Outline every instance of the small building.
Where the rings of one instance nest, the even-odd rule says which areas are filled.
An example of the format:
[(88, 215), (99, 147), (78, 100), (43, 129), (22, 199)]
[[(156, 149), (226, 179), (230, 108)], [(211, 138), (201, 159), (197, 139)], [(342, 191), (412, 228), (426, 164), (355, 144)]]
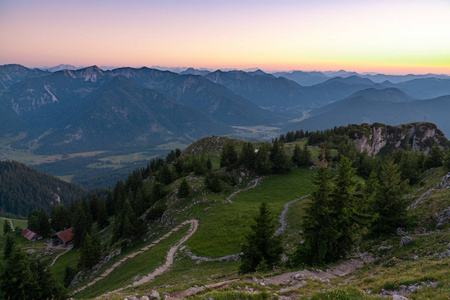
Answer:
[(27, 228), (26, 228), (22, 230), (21, 235), (29, 241), (38, 240), (42, 238), (42, 236), (38, 234), (38, 233)]
[(62, 245), (66, 246), (71, 243), (73, 239), (73, 235), (74, 235), (72, 231), (73, 229), (73, 227), (70, 228), (59, 232), (58, 232), (53, 236), (52, 241), (54, 245)]

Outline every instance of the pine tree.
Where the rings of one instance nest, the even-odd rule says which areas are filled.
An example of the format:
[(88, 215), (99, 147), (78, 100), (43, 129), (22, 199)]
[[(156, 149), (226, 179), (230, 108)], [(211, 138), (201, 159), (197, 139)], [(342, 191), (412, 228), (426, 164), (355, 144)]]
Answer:
[(12, 230), (9, 220), (5, 219), (3, 227), (3, 234), (5, 235), (10, 232), (12, 231)]
[(354, 245), (354, 236), (357, 231), (357, 218), (361, 212), (360, 211), (361, 206), (358, 202), (355, 196), (355, 190), (356, 184), (355, 177), (356, 169), (352, 168), (352, 163), (347, 157), (341, 156), (334, 187), (332, 194), (332, 217), (336, 222), (336, 226), (339, 231), (339, 235), (336, 241), (337, 243), (337, 250), (334, 254), (334, 260), (337, 260), (349, 253)]
[(38, 223), (38, 228), (37, 232), (44, 237), (48, 237), (50, 235), (51, 231), (50, 223), (49, 222), (46, 211), (44, 209), (40, 209), (42, 210), (39, 212)]
[(97, 221), (98, 219), (98, 218), (99, 200), (97, 195), (94, 193), (89, 203), (89, 205), (91, 213), (93, 220), (93, 221)]
[(71, 223), (70, 220), (70, 212), (64, 205), (60, 204), (59, 205), (53, 206), (50, 213), (51, 219), (51, 226), (54, 231), (58, 232), (65, 229), (69, 228)]
[(426, 169), (434, 168), (442, 166), (443, 162), (443, 154), (441, 149), (438, 143), (435, 143), (431, 148), (428, 156), (426, 159), (424, 164)]
[(260, 147), (258, 152), (256, 156), (255, 169), (256, 172), (261, 175), (265, 175), (270, 173), (270, 163), (269, 154), (267, 148), (265, 144)]
[(227, 171), (229, 171), (233, 169), (237, 166), (238, 160), (238, 154), (236, 151), (234, 144), (230, 141), (224, 145), (224, 146), (221, 153), (220, 166), (221, 167), (225, 167)]
[(206, 188), (213, 192), (214, 193), (218, 193), (222, 191), (223, 190), (223, 186), (222, 182), (219, 177), (219, 175), (215, 172), (209, 172), (205, 177), (204, 181)]
[(275, 139), (269, 156), (272, 166), (271, 168), (273, 172), (279, 174), (286, 173), (291, 170), (291, 162), (283, 149), (283, 145), (276, 139)]
[(255, 222), (251, 227), (251, 232), (246, 237), (246, 243), (242, 245), (242, 250), (241, 259), (242, 263), (239, 269), (240, 273), (246, 273), (253, 272), (258, 268), (263, 268), (271, 269), (280, 262), (283, 250), (280, 236), (274, 236), (275, 230), (275, 226), (273, 218), (267, 204), (263, 202), (259, 208), (259, 215), (254, 218)]
[(295, 144), (293, 153), (292, 157), (292, 161), (295, 166), (300, 166), (302, 158), (302, 152), (300, 147), (299, 144)]
[(86, 234), (83, 243), (80, 254), (80, 263), (82, 267), (90, 269), (91, 268), (96, 265), (100, 258), (100, 251), (98, 245), (95, 243), (93, 241), (89, 234)]
[(190, 193), (190, 187), (186, 179), (187, 178), (183, 178), (183, 179), (180, 184), (178, 192), (178, 197), (181, 198), (185, 198), (189, 197)]
[(16, 246), (14, 247), (0, 273), (0, 290), (10, 299), (27, 299), (30, 294), (30, 291), (32, 287), (33, 280), (29, 262), (26, 253)]
[(381, 235), (393, 233), (398, 227), (405, 227), (409, 225), (410, 218), (409, 218), (407, 209), (408, 205), (408, 200), (404, 196), (408, 184), (407, 180), (402, 181), (398, 167), (391, 159), (383, 165), (377, 190), (374, 202), (373, 212), (378, 214), (378, 218), (372, 223), (371, 232), (374, 235)]
[(450, 172), (450, 150), (447, 150), (447, 151), (444, 157), (444, 167), (447, 172)]
[(332, 215), (333, 215), (331, 195), (331, 176), (328, 168), (319, 168), (314, 180), (316, 188), (312, 195), (310, 202), (305, 210), (305, 216), (303, 217), (301, 227), (303, 231), (302, 237), (304, 242), (298, 246), (293, 258), (294, 265), (306, 264), (310, 266), (317, 265), (322, 265), (332, 260), (332, 254), (336, 252), (337, 246), (336, 241), (340, 234)]
[(248, 142), (243, 145), (243, 147), (239, 160), (241, 165), (245, 166), (248, 170), (253, 170), (255, 169), (255, 165), (256, 157), (255, 150), (253, 144), (254, 143)]
[(15, 241), (13, 237), (9, 235), (6, 238), (4, 252), (4, 258), (6, 261), (9, 257), (14, 248), (15, 244)]
[(105, 228), (109, 225), (108, 214), (106, 208), (104, 200), (103, 202), (103, 197), (101, 197), (99, 201), (98, 212), (98, 225), (101, 229)]
[(74, 246), (77, 247), (81, 246), (87, 233), (90, 233), (92, 224), (89, 221), (80, 203), (78, 203), (78, 204), (72, 218), (73, 230), (73, 235), (74, 233), (73, 240)]

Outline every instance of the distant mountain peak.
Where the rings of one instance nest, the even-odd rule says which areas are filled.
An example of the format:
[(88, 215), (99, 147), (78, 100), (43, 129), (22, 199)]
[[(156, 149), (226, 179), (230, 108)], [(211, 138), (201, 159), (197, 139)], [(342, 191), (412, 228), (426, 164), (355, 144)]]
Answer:
[(100, 68), (95, 65), (93, 66), (88, 67), (76, 71), (76, 74), (85, 81), (95, 82), (101, 77), (105, 74), (104, 73)]

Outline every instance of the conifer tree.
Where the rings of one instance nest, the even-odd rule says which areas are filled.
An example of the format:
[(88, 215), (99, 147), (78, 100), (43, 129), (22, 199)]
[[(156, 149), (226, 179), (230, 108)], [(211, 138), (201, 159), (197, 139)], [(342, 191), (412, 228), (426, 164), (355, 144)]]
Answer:
[(209, 156), (206, 162), (206, 167), (208, 171), (212, 170), (212, 164), (211, 159)]
[(332, 255), (336, 250), (337, 245), (336, 241), (340, 234), (332, 215), (333, 215), (331, 195), (331, 176), (328, 168), (319, 168), (314, 180), (316, 188), (312, 195), (310, 202), (305, 210), (305, 216), (303, 217), (301, 226), (303, 231), (302, 237), (304, 242), (298, 246), (293, 258), (294, 265), (306, 264), (310, 266), (315, 265), (322, 265), (332, 260)]
[(46, 211), (43, 209), (42, 208), (39, 212), (38, 221), (38, 228), (37, 232), (44, 237), (48, 237), (50, 235), (51, 231), (50, 223), (48, 219)]
[(99, 261), (100, 257), (100, 251), (99, 247), (93, 240), (88, 233), (87, 235), (86, 233), (83, 243), (80, 254), (80, 262), (81, 266), (89, 269), (93, 267)]
[(165, 185), (169, 185), (173, 180), (174, 179), (171, 171), (166, 163), (164, 163), (162, 167), (159, 171), (159, 181)]
[(241, 165), (242, 165), (249, 170), (254, 170), (255, 168), (255, 163), (256, 157), (255, 150), (253, 144), (254, 143), (248, 142), (243, 145), (243, 147), (239, 160)]
[(12, 230), (9, 220), (5, 219), (4, 221), (3, 230), (3, 234), (5, 235), (10, 232), (12, 231)]
[(405, 227), (409, 225), (410, 218), (409, 218), (407, 209), (408, 205), (408, 200), (404, 196), (408, 184), (407, 180), (402, 181), (398, 167), (392, 160), (388, 160), (383, 166), (381, 171), (379, 183), (375, 197), (373, 210), (378, 216), (372, 225), (371, 232), (374, 235), (381, 235), (393, 233), (399, 227)]
[(261, 175), (265, 175), (270, 173), (270, 161), (269, 154), (267, 148), (265, 144), (260, 147), (258, 152), (256, 156), (255, 169), (257, 173)]
[(73, 235), (74, 233), (73, 240), (74, 246), (77, 247), (82, 246), (82, 244), (84, 240), (85, 235), (91, 231), (91, 225), (92, 225), (89, 221), (80, 203), (78, 203), (78, 204), (72, 218), (74, 220), (72, 221), (73, 227)]
[(178, 197), (181, 198), (185, 198), (189, 197), (190, 193), (190, 187), (186, 179), (187, 178), (183, 178), (183, 179), (180, 184), (178, 192)]
[(219, 175), (215, 172), (209, 172), (205, 177), (204, 181), (206, 188), (213, 192), (214, 193), (218, 193), (222, 191), (223, 190), (223, 186), (222, 182), (219, 177)]
[(27, 299), (33, 289), (34, 291), (34, 278), (32, 277), (32, 273), (27, 255), (19, 247), (15, 246), (7, 259), (5, 264), (0, 272), (0, 290), (10, 299)]
[(291, 170), (291, 163), (282, 147), (284, 146), (277, 140), (279, 139), (275, 139), (269, 156), (272, 166), (271, 170), (275, 173), (280, 174), (285, 173)]
[(4, 252), (4, 258), (6, 261), (9, 257), (14, 248), (15, 244), (14, 238), (12, 236), (8, 235), (6, 238)]
[(90, 210), (92, 217), (93, 221), (97, 221), (98, 219), (98, 218), (99, 200), (97, 195), (94, 193), (89, 203), (90, 209)]
[(238, 154), (233, 143), (229, 140), (224, 146), (221, 153), (220, 166), (221, 167), (225, 167), (227, 171), (229, 171), (233, 169), (237, 166), (238, 160)]
[(103, 202), (103, 197), (101, 197), (99, 201), (98, 212), (98, 225), (101, 229), (105, 228), (109, 225), (108, 214), (106, 208), (104, 200)]
[(51, 219), (51, 226), (54, 231), (58, 232), (65, 229), (69, 228), (71, 223), (70, 216), (70, 212), (64, 205), (60, 204), (59, 205), (53, 206), (50, 213)]
[(435, 143), (431, 148), (427, 157), (424, 164), (426, 169), (434, 168), (442, 166), (443, 162), (443, 154), (441, 149), (438, 143)]
[(246, 273), (253, 272), (258, 269), (260, 270), (264, 268), (271, 269), (280, 262), (283, 250), (280, 236), (274, 236), (275, 230), (275, 224), (271, 213), (266, 203), (262, 202), (259, 208), (259, 215), (254, 218), (255, 222), (251, 227), (251, 232), (246, 237), (246, 242), (242, 246), (242, 250), (241, 259), (242, 263), (239, 269), (240, 273)]
[(447, 172), (450, 172), (450, 150), (447, 150), (447, 151), (444, 157), (444, 167)]
[(300, 147), (299, 144), (295, 144), (293, 153), (292, 157), (292, 161), (295, 166), (300, 166), (300, 165), (302, 158), (302, 152)]
[(356, 184), (355, 177), (356, 169), (352, 168), (352, 163), (347, 157), (341, 156), (334, 187), (332, 194), (332, 218), (337, 222), (335, 224), (339, 231), (339, 235), (336, 240), (337, 246), (337, 250), (334, 254), (334, 261), (346, 256), (346, 254), (350, 252), (354, 244), (354, 236), (357, 231), (357, 217), (359, 217), (361, 213), (360, 209), (362, 208), (355, 195), (355, 190)]

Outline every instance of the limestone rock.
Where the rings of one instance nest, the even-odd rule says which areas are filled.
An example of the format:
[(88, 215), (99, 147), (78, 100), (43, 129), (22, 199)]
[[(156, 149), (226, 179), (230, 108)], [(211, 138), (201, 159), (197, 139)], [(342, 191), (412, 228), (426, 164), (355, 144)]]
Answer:
[(153, 290), (145, 296), (149, 297), (151, 299), (159, 299), (157, 300), (161, 299), (161, 298), (158, 292), (154, 290)]
[(403, 236), (399, 244), (399, 246), (400, 248), (409, 244), (413, 242), (413, 239), (412, 238), (408, 236), (404, 236), (404, 238)]

